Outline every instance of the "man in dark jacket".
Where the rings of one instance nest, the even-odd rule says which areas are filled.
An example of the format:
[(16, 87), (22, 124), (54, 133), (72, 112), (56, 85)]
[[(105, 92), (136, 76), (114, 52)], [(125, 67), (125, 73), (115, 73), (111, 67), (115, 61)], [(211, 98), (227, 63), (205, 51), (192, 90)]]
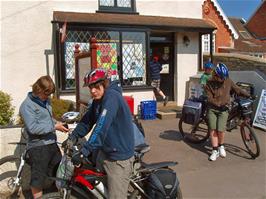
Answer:
[(160, 62), (158, 60), (160, 59), (156, 56), (154, 56), (152, 61), (150, 63), (150, 68), (151, 78), (152, 80), (151, 85), (154, 89), (154, 92), (157, 92), (163, 98), (164, 102), (164, 107), (167, 104), (168, 100), (168, 96), (166, 96), (160, 88), (160, 71), (162, 70), (162, 66)]
[(117, 81), (110, 82), (107, 78), (106, 70), (98, 68), (87, 74), (84, 79), (84, 85), (89, 87), (93, 102), (69, 138), (70, 139), (75, 141), (78, 137), (83, 137), (95, 126), (89, 139), (84, 145), (79, 154), (74, 155), (72, 159), (73, 163), (77, 165), (81, 163), (83, 157), (87, 157), (96, 150), (100, 150), (98, 157), (100, 156), (102, 166), (107, 174), (108, 183), (109, 199), (126, 198), (127, 196), (127, 192), (129, 183), (129, 179), (132, 169), (134, 150), (134, 134), (131, 113), (122, 95), (122, 90)]

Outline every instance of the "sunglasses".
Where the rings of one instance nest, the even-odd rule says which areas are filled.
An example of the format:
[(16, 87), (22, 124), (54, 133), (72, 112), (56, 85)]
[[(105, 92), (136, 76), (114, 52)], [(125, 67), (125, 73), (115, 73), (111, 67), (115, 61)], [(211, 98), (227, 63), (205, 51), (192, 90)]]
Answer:
[(90, 89), (96, 88), (94, 89), (99, 89), (102, 84), (103, 83), (94, 83), (96, 84), (92, 84), (88, 86), (89, 88)]

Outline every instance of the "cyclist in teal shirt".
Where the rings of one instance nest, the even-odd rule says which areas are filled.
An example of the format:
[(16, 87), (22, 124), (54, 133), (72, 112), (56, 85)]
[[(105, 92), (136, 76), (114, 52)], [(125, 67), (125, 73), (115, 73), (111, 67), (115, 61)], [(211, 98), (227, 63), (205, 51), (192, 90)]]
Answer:
[(206, 85), (207, 81), (211, 78), (212, 74), (213, 64), (212, 62), (206, 62), (204, 65), (204, 72), (201, 77), (200, 80), (200, 84), (202, 85)]
[(202, 97), (205, 98), (206, 96), (205, 88), (204, 88), (207, 83), (207, 82), (212, 76), (212, 70), (214, 66), (212, 62), (208, 61), (210, 62), (206, 62), (204, 65), (204, 73), (202, 74), (199, 82), (202, 86), (202, 94), (201, 99)]

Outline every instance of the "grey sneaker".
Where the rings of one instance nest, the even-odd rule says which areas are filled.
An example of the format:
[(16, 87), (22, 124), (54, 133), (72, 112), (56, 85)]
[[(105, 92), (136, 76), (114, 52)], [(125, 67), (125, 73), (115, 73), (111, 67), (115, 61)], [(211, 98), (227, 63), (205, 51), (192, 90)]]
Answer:
[(216, 161), (216, 160), (219, 156), (219, 152), (216, 150), (212, 150), (212, 152), (210, 156), (209, 155), (209, 160), (212, 161)]
[(219, 154), (221, 157), (225, 158), (226, 157), (226, 153), (225, 148), (223, 145), (218, 148)]
[(165, 107), (168, 102), (168, 97), (167, 95), (164, 99), (164, 105)]

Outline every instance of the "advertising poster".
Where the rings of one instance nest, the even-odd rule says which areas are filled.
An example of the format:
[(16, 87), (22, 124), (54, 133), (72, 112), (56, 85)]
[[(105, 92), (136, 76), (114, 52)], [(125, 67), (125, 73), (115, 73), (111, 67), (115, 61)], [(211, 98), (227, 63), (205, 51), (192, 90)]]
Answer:
[(255, 126), (266, 130), (266, 89), (263, 89), (260, 97), (260, 101), (259, 101), (258, 105), (254, 119), (253, 124)]

